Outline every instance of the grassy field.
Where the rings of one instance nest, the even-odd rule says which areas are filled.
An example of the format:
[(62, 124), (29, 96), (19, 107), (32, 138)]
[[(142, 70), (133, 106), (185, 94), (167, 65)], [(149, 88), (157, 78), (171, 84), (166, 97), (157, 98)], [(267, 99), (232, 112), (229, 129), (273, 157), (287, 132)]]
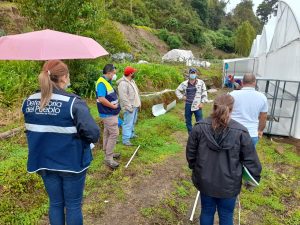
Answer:
[[(101, 143), (97, 144), (94, 153), (94, 159), (88, 173), (84, 195), (85, 199), (83, 209), (87, 224), (97, 224), (97, 221), (103, 221), (108, 215), (109, 210), (119, 211), (120, 216), (128, 214), (125, 206), (132, 195), (131, 191), (138, 191), (140, 204), (136, 216), (141, 220), (140, 224), (189, 224), (188, 218), (196, 192), (190, 180), (190, 171), (187, 167), (184, 157), (184, 146), (186, 142), (186, 131), (183, 114), (183, 103), (178, 104), (171, 112), (156, 118), (151, 116), (151, 105), (155, 102), (167, 102), (174, 99), (174, 95), (147, 100), (143, 98), (144, 108), (139, 117), (139, 122), (136, 128), (139, 138), (133, 141), (136, 145), (141, 144), (140, 151), (127, 170), (124, 166), (136, 148), (130, 148), (117, 144), (116, 151), (122, 154), (120, 169), (112, 172), (103, 164), (104, 155), (101, 149)], [(242, 189), (241, 198), (242, 211), (241, 216), (241, 224), (254, 225), (259, 224), (268, 225), (279, 224), (296, 225), (300, 224), (300, 212), (299, 208), (300, 192), (300, 158), (293, 145), (274, 142), (264, 137), (259, 143), (257, 150), (263, 166), (261, 185), (253, 192)], [(47, 224), (48, 200), (41, 179), (36, 175), (26, 173), (27, 149), (25, 134), (22, 132), (11, 138), (0, 141), (0, 224)], [(141, 66), (133, 64), (141, 70), (139, 84), (143, 84), (143, 78), (149, 76), (149, 80), (158, 79), (157, 83), (153, 82), (148, 91), (161, 90), (167, 87), (173, 88), (183, 79), (183, 75), (186, 68), (182, 65), (177, 67), (156, 65)], [(1, 107), (0, 133), (23, 124), (19, 109), (20, 99), (16, 99), (16, 105), (7, 108)], [(151, 197), (152, 185), (157, 185), (156, 181), (166, 184), (167, 193), (162, 192), (148, 204), (146, 201)], [(27, 69), (26, 75), (38, 68), (33, 64), (22, 64), (21, 66), (24, 70), (11, 71), (17, 76)], [(202, 70), (202, 75), (211, 78), (216, 74), (220, 73), (220, 66), (217, 65), (208, 70)], [(88, 100), (94, 118), (100, 123), (94, 101)], [(30, 90), (20, 87), (15, 89), (16, 96), (22, 95), (22, 99)], [(10, 85), (1, 88), (8, 91), (13, 85), (13, 80), (2, 79), (1, 82)], [(209, 116), (211, 105), (205, 105), (204, 116)], [(26, 79), (34, 82), (35, 76), (28, 78), (19, 77), (15, 79), (24, 79), (23, 84), (26, 85)], [(168, 168), (178, 172), (179, 176), (168, 173)], [(161, 81), (160, 71), (164, 71), (165, 80)], [(118, 64), (121, 71), (127, 64)], [(10, 70), (6, 66), (4, 74), (9, 74)], [(145, 189), (139, 190), (139, 185), (146, 185)], [(174, 84), (168, 86), (170, 78)], [(114, 205), (119, 205), (120, 209), (114, 209)], [(176, 74), (173, 78), (166, 74)], [(146, 84), (143, 89), (148, 92)], [(215, 94), (208, 97), (214, 99)], [(191, 224), (198, 224), (196, 220)], [(195, 217), (199, 215), (198, 209)], [(237, 221), (237, 210), (235, 216)], [(3, 67), (0, 71), (4, 71)]]

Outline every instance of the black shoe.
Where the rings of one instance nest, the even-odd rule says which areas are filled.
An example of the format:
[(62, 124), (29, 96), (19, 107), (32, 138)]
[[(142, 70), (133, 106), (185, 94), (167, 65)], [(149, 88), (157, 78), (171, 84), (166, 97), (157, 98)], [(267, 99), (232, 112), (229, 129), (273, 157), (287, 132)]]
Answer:
[(114, 159), (119, 159), (121, 155), (120, 153), (114, 153), (113, 156)]

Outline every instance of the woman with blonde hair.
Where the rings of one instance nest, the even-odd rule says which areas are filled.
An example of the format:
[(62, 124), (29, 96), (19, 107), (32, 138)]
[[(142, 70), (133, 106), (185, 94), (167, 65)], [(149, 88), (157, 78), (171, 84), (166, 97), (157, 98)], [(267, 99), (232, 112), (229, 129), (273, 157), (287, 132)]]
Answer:
[(81, 206), (86, 173), (92, 159), (91, 149), (90, 144), (98, 141), (100, 134), (99, 128), (93, 119), (86, 104), (80, 97), (73, 94), (69, 94), (64, 90), (70, 85), (70, 77), (68, 68), (66, 64), (59, 60), (50, 60), (45, 63), (39, 76), (40, 91), (28, 97), (24, 102), (22, 108), (24, 115), (29, 152), (28, 156), (27, 169), (29, 173), (37, 172), (42, 178), (50, 200), (49, 217), (51, 225), (64, 225), (66, 220), (67, 225), (83, 224), (83, 220)]
[(233, 225), (233, 214), (235, 206), (236, 197), (240, 193), (242, 181), (242, 169), (243, 165), (247, 168), (255, 179), (259, 182), (261, 170), (261, 165), (247, 129), (242, 125), (230, 118), (233, 107), (234, 99), (229, 94), (224, 94), (217, 97), (214, 102), (213, 111), (210, 117), (198, 122), (194, 127), (189, 137), (186, 149), (186, 155), (189, 166), (192, 171), (192, 179), (195, 186), (201, 193), (201, 206), (200, 225), (214, 225), (214, 215), (217, 208), (218, 211), (220, 225)]

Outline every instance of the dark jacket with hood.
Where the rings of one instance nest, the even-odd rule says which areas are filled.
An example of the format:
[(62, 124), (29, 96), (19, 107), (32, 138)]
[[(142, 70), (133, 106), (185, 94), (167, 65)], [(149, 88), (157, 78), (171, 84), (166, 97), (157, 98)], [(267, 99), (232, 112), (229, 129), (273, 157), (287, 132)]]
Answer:
[(242, 166), (245, 165), (253, 177), (259, 182), (261, 170), (261, 165), (254, 146), (252, 143), (251, 138), (246, 128), (237, 122), (231, 119), (227, 127), (218, 133), (214, 132), (212, 128), (212, 121), (210, 117), (197, 123), (194, 127), (189, 137), (186, 149), (186, 155), (189, 167), (192, 171), (192, 179), (195, 186), (200, 192), (211, 197), (224, 198), (231, 198), (237, 196), (240, 192), (242, 181)]

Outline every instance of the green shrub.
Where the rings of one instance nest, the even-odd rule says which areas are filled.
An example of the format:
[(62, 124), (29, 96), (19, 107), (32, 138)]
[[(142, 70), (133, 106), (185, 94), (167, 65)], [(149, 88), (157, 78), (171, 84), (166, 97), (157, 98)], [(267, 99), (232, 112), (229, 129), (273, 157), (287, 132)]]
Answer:
[(37, 78), (41, 68), (41, 64), (37, 62), (13, 61), (0, 61), (0, 106), (10, 106), (14, 103), (19, 102), (27, 96), (33, 92), (38, 89), (38, 82)]
[(192, 23), (191, 24), (187, 24), (183, 25), (182, 30), (182, 34), (184, 39), (190, 43), (195, 44), (200, 44), (198, 45), (203, 46), (205, 45), (205, 41), (203, 35), (202, 29), (201, 28), (198, 24)]
[(224, 51), (227, 52), (233, 52), (234, 50), (234, 41), (233, 32), (226, 29), (221, 29), (217, 31), (207, 30), (204, 35), (209, 39), (214, 47)]
[[(183, 77), (180, 70), (175, 66), (165, 65), (161, 64), (129, 64), (138, 69), (138, 71), (135, 80), (141, 92), (150, 91), (157, 91), (167, 89), (175, 89), (183, 81)], [(121, 77), (125, 67), (129, 65), (123, 63), (121, 64), (116, 64), (117, 70), (118, 79)]]
[(123, 34), (123, 33), (120, 32), (116, 23), (110, 20), (105, 20), (105, 22), (100, 26), (99, 30), (95, 36), (98, 36), (99, 40), (101, 40), (101, 43), (105, 49), (109, 49), (110, 53), (125, 52), (130, 52), (130, 47)]
[(133, 24), (134, 20), (134, 18), (130, 11), (126, 9), (114, 8), (116, 9), (112, 9), (110, 15), (110, 19), (115, 20), (121, 23), (129, 25)]
[(158, 33), (158, 37), (162, 40), (166, 42), (171, 49), (180, 48), (182, 46), (182, 42), (180, 36), (176, 35), (175, 35), (171, 33), (166, 29), (160, 29)]
[(167, 42), (167, 43), (171, 49), (176, 49), (181, 47), (182, 45), (182, 43), (180, 37), (176, 35), (172, 35), (168, 37)]
[(6, 34), (4, 30), (2, 29), (0, 29), (0, 37), (3, 36), (7, 35)]

